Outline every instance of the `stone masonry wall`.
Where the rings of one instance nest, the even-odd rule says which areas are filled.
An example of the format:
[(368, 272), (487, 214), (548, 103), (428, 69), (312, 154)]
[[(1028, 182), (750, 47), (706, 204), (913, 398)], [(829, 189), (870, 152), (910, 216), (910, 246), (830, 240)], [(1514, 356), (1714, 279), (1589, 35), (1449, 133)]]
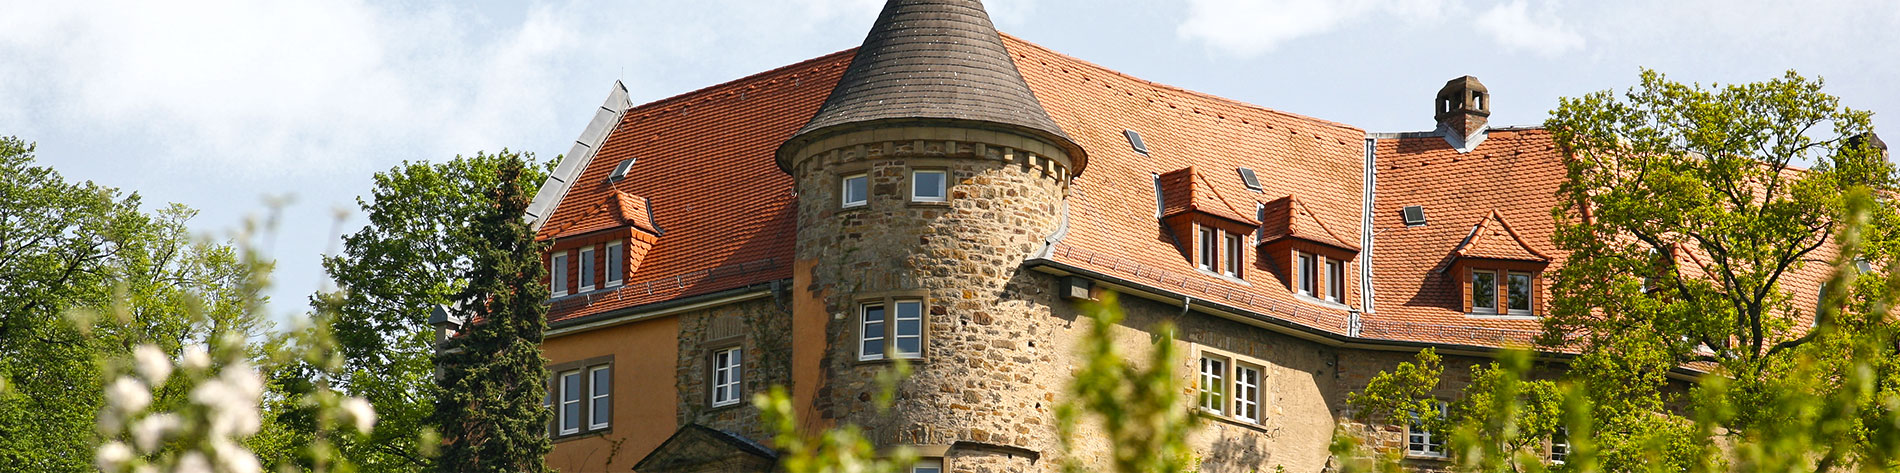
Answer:
[[(761, 440), (771, 438), (760, 425), (758, 411), (751, 403), (752, 394), (764, 392), (774, 385), (790, 384), (790, 313), (775, 296), (708, 308), (679, 315), (678, 363), (677, 376), (679, 425), (698, 424), (716, 429), (725, 430)], [(739, 404), (711, 408), (712, 350), (733, 347), (741, 347), (741, 391)]]

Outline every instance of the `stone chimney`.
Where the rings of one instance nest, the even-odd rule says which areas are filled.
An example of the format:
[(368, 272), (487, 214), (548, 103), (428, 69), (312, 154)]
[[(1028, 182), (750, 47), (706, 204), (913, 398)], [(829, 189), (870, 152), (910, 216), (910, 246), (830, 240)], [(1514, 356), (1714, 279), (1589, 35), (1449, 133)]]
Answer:
[(1469, 138), (1486, 128), (1489, 112), (1490, 99), (1487, 88), (1476, 78), (1469, 75), (1448, 81), (1438, 93), (1435, 102), (1435, 119), (1440, 128), (1450, 132), (1458, 138)]

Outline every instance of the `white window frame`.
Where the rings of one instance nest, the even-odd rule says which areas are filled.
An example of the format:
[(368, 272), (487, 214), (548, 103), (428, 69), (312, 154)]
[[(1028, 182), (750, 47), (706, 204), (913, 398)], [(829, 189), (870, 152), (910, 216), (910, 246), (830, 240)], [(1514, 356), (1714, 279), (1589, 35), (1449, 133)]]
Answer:
[[(1506, 310), (1509, 315), (1529, 316), (1534, 314), (1535, 304), (1535, 279), (1531, 273), (1520, 271), (1504, 271), (1503, 298), (1507, 306)], [(1521, 309), (1514, 307), (1511, 301), (1511, 287), (1515, 278), (1523, 278), (1525, 290), (1525, 307)]]
[(586, 292), (594, 290), (597, 282), (594, 273), (596, 267), (595, 260), (596, 251), (594, 246), (589, 246), (579, 249), (578, 254), (578, 275), (580, 284), (579, 291)]
[(1202, 270), (1211, 272), (1219, 270), (1219, 244), (1221, 243), (1218, 230), (1207, 226), (1199, 226), (1200, 252), (1198, 266)]
[[(868, 204), (870, 189), (868, 174), (861, 173), (844, 176), (841, 180), (841, 191), (840, 189), (841, 205), (844, 208), (852, 208), (864, 206)], [(851, 182), (855, 179), (862, 179), (864, 183), (864, 195), (860, 196), (859, 200), (852, 200), (851, 195)]]
[[(712, 358), (713, 367), (712, 378), (711, 407), (722, 407), (739, 403), (742, 397), (743, 367), (743, 351), (741, 347), (735, 346), (714, 351)], [(721, 374), (725, 376), (724, 381), (720, 381)]]
[[(858, 348), (860, 361), (872, 361), (885, 359), (885, 355), (889, 350), (890, 340), (886, 337), (891, 321), (891, 312), (888, 306), (882, 302), (867, 302), (859, 305), (858, 316)], [(872, 322), (868, 319), (868, 315), (874, 307), (880, 314), (879, 326), (875, 331), (869, 328)], [(879, 349), (875, 352), (866, 351), (865, 345), (871, 341), (879, 341)]]
[[(588, 397), (588, 430), (599, 430), (607, 428), (611, 425), (611, 409), (602, 409), (600, 404), (604, 401), (611, 407), (611, 365), (599, 365), (588, 369), (586, 378)], [(597, 378), (596, 373), (604, 373), (608, 376), (607, 382), (603, 383)], [(608, 417), (602, 422), (594, 422), (604, 411)]]
[[(1442, 458), (1447, 456), (1444, 436), (1429, 429), (1423, 428), (1420, 424), (1420, 417), (1418, 413), (1412, 413), (1412, 422), (1407, 427), (1407, 435), (1406, 452), (1408, 456), (1438, 458)], [(1447, 406), (1446, 402), (1434, 400), (1432, 406), (1438, 418), (1442, 419), (1446, 416)]]
[(1234, 401), (1233, 415), (1235, 419), (1255, 423), (1261, 422), (1260, 408), (1261, 404), (1261, 382), (1263, 369), (1255, 365), (1238, 362), (1233, 362), (1233, 383), (1234, 387), (1231, 391), (1231, 396)]
[(1566, 427), (1560, 426), (1552, 434), (1548, 458), (1553, 464), (1562, 465), (1566, 462), (1571, 449)]
[(1344, 303), (1345, 295), (1345, 266), (1343, 261), (1339, 260), (1327, 259), (1325, 263), (1326, 283), (1326, 293), (1325, 300), (1337, 303)]
[[(1469, 296), (1473, 313), (1490, 314), (1496, 314), (1500, 289), (1498, 283), (1498, 272), (1494, 270), (1472, 269), (1470, 275), (1470, 287)], [(1491, 276), (1491, 297), (1481, 301), (1485, 304), (1480, 305), (1481, 300), (1478, 296), (1478, 282), (1480, 274), (1487, 274)]]
[(1211, 353), (1202, 353), (1199, 358), (1199, 364), (1198, 405), (1202, 411), (1216, 415), (1225, 415), (1227, 411), (1227, 381), (1230, 377), (1228, 372), (1231, 368), (1231, 359)]
[[(583, 392), (569, 392), (570, 387), (566, 380), (571, 376), (575, 378), (575, 382), (572, 388), (577, 391), (585, 391), (585, 380), (582, 369), (563, 372), (556, 377), (560, 390), (560, 395), (557, 401), (557, 410), (556, 414), (558, 418), (557, 427), (560, 435), (567, 435), (579, 433), (582, 427), (582, 419), (579, 419), (583, 406)], [(574, 413), (572, 418), (568, 416), (567, 406), (574, 405)]]
[(1244, 259), (1244, 238), (1241, 234), (1231, 233), (1224, 233), (1223, 248), (1226, 257), (1223, 274), (1230, 277), (1240, 278)]
[[(616, 240), (607, 244), (603, 253), (605, 262), (604, 267), (603, 287), (618, 287), (625, 283), (625, 263), (626, 257), (624, 241)], [(614, 254), (618, 251), (619, 255)]]
[(1316, 296), (1317, 284), (1317, 262), (1318, 256), (1310, 253), (1296, 252), (1296, 270), (1295, 293), (1311, 297)]
[[(912, 170), (910, 196), (912, 202), (947, 202), (948, 175), (946, 170), (937, 170), (926, 169), (922, 170)], [(925, 174), (933, 174), (938, 176), (936, 191), (937, 196), (925, 196), (918, 193), (920, 181), (916, 177)]]
[(923, 458), (918, 460), (908, 469), (909, 473), (944, 473), (944, 461), (940, 458)]
[(568, 281), (567, 272), (567, 264), (570, 259), (568, 251), (560, 251), (553, 254), (550, 259), (550, 295), (553, 297), (563, 296), (567, 294)]
[[(924, 328), (925, 310), (922, 300), (913, 299), (899, 299), (891, 303), (886, 313), (889, 343), (885, 345), (886, 352), (892, 358), (915, 359), (922, 359), (925, 347)], [(905, 352), (901, 347), (900, 342), (905, 339), (916, 339), (918, 349), (914, 352)], [(916, 327), (916, 335), (903, 335), (901, 328), (906, 323), (913, 323)], [(914, 317), (907, 317), (903, 315), (905, 306), (912, 306), (916, 308)]]

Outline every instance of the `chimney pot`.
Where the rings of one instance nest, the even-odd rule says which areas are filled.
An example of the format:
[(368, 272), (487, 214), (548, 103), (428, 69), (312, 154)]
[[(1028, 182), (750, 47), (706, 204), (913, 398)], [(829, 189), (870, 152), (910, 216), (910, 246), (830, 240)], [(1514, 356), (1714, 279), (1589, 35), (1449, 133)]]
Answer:
[(1485, 129), (1490, 114), (1489, 107), (1491, 101), (1487, 89), (1477, 78), (1467, 75), (1447, 82), (1437, 94), (1435, 102), (1435, 120), (1442, 128), (1457, 134), (1459, 138), (1470, 137)]

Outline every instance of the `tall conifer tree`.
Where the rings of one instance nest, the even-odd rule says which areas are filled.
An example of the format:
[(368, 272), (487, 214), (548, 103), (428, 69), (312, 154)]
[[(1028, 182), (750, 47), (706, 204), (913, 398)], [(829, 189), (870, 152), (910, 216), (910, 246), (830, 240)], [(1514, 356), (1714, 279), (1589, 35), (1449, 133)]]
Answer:
[(541, 248), (523, 217), (530, 201), (524, 190), (524, 165), (519, 155), (504, 151), (499, 185), (494, 191), (495, 206), (477, 217), (471, 229), (477, 247), (467, 287), (455, 297), (460, 313), (469, 323), (461, 335), (451, 340), (437, 361), (442, 369), (434, 419), (446, 442), (437, 463), (440, 471), (461, 473), (474, 472), (540, 473), (546, 471), (543, 459), (552, 447), (546, 433), (550, 414), (543, 404), (548, 373), (540, 348), (546, 326), (545, 317), (548, 290), (542, 282)]

